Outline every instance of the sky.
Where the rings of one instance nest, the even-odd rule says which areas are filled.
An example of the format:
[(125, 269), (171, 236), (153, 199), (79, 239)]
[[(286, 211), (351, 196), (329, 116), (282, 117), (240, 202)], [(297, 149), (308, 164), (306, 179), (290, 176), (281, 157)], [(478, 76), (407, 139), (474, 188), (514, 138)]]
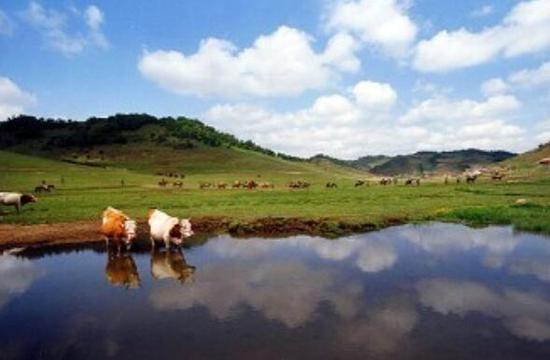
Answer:
[(401, 154), (427, 150), (454, 150), (468, 148), (522, 152), (550, 140), (550, 0), (441, 1), (437, 0), (186, 0), (48, 1), (0, 0), (0, 122), (20, 113), (78, 120), (118, 113), (147, 113), (157, 116), (184, 116), (197, 118), (210, 125), (274, 150), (298, 156), (310, 156), (320, 153), (347, 159), (376, 154)]

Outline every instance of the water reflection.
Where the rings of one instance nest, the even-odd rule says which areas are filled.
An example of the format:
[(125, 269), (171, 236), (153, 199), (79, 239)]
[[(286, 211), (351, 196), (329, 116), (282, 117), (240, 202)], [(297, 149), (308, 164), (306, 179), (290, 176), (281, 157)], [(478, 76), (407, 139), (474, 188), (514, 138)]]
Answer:
[(0, 310), (14, 297), (25, 292), (30, 286), (34, 280), (38, 277), (38, 273), (30, 261), (22, 261), (10, 255), (3, 256), (0, 256)]
[(550, 301), (538, 294), (507, 287), (498, 290), (494, 290), (480, 283), (469, 281), (457, 281), (446, 279), (433, 279), (419, 282), (417, 288), (419, 295), (419, 301), (424, 305), (442, 314), (456, 314), (462, 316), (475, 312), (501, 320), (503, 325), (512, 333), (520, 337), (541, 341), (550, 339)]
[[(121, 253), (93, 248), (83, 251), (50, 249), (42, 255), (38, 250), (18, 252), (15, 256), (0, 257), (0, 353), (16, 343), (21, 354), (14, 358), (38, 358), (44, 348), (56, 357), (77, 358), (93, 353), (96, 359), (114, 355), (120, 358), (212, 358), (440, 358), (450, 354), (457, 358), (550, 358), (550, 242), (548, 237), (517, 233), (506, 227), (474, 229), (459, 225), (431, 224), (419, 226), (404, 226), (333, 240), (303, 236), (280, 239), (241, 239), (219, 236), (185, 250), (136, 249)], [(62, 331), (54, 335), (42, 328), (42, 324), (56, 324)], [(111, 290), (110, 285), (140, 289), (132, 292)], [(73, 269), (79, 276), (67, 276), (66, 268)], [(24, 323), (29, 324), (28, 340), (25, 335)], [(139, 339), (153, 339), (157, 347)], [(44, 271), (46, 276), (36, 277), (38, 271)], [(104, 270), (109, 284), (102, 279)], [(34, 320), (38, 312), (41, 322)], [(37, 340), (35, 333), (45, 336)]]
[(167, 249), (162, 251), (157, 248), (153, 248), (151, 255), (151, 273), (152, 277), (158, 280), (167, 279), (173, 279), (179, 281), (182, 285), (188, 280), (192, 280), (192, 277), (197, 267), (188, 264), (185, 259), (182, 251), (180, 248), (172, 249)]
[(139, 288), (141, 282), (137, 267), (131, 253), (123, 251), (118, 251), (115, 249), (109, 248), (107, 252), (107, 264), (105, 268), (105, 274), (109, 283), (114, 286), (120, 286), (131, 289), (135, 289)]

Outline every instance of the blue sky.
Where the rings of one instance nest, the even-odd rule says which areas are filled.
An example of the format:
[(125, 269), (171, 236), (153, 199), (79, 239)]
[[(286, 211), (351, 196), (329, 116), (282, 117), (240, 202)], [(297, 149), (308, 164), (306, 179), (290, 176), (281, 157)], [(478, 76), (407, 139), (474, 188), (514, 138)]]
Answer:
[(550, 139), (550, 0), (459, 1), (411, 0), (197, 1), (163, 1), (129, 0), (105, 1), (0, 1), (0, 121), (18, 113), (78, 119), (121, 112), (145, 112), (160, 116), (168, 115), (197, 117), (207, 123), (276, 150), (306, 157), (321, 152), (345, 158), (381, 153), (392, 154), (428, 150), (450, 150), (470, 147), (524, 151)]

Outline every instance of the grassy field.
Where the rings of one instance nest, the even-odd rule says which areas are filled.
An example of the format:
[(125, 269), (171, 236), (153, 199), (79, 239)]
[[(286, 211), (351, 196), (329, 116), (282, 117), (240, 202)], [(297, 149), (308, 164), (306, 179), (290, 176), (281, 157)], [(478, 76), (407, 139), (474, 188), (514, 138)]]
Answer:
[[(178, 169), (187, 173), (183, 189), (157, 187), (158, 176), (153, 175), (147, 161), (142, 163), (142, 168), (123, 169), (120, 160), (115, 167), (102, 168), (78, 165), (0, 151), (0, 190), (28, 192), (42, 180), (55, 184), (59, 188), (52, 193), (42, 194), (38, 203), (26, 207), (21, 215), (17, 215), (9, 208), (0, 208), (0, 223), (28, 224), (65, 222), (77, 220), (98, 219), (101, 210), (109, 205), (122, 209), (135, 218), (143, 219), (149, 207), (158, 207), (181, 217), (199, 217), (214, 216), (244, 222), (264, 217), (277, 217), (315, 219), (352, 223), (370, 223), (377, 226), (398, 222), (413, 222), (430, 220), (461, 221), (475, 225), (498, 224), (513, 224), (519, 229), (550, 233), (550, 177), (520, 178), (501, 183), (484, 180), (475, 185), (455, 184), (444, 185), (442, 179), (425, 180), (420, 187), (372, 185), (368, 187), (354, 188), (355, 180), (369, 176), (329, 165), (325, 168), (310, 164), (292, 163), (256, 154), (239, 159), (239, 155), (231, 154), (233, 159), (223, 158), (221, 166), (212, 166), (213, 161), (220, 162), (220, 156), (211, 161), (194, 153), (201, 160), (189, 161)], [(274, 190), (198, 190), (199, 181), (231, 181), (248, 179), (273, 182), (276, 186)], [(289, 180), (305, 179), (314, 183), (309, 190), (289, 190), (285, 185)], [(339, 189), (325, 189), (324, 184), (329, 180), (338, 182)], [(210, 163), (209, 171), (201, 171), (196, 163)], [(515, 205), (516, 199), (527, 199), (527, 205)], [(120, 186), (123, 178), (125, 186)]]

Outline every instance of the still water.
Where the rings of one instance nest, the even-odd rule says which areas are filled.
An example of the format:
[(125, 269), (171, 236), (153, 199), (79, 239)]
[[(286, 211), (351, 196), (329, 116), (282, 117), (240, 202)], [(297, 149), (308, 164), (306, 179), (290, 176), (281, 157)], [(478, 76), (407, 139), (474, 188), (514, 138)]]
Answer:
[(0, 256), (0, 359), (203, 359), (207, 358), (238, 359), (523, 359), (550, 359), (550, 237), (515, 232), (507, 227), (472, 229), (464, 226), (434, 223), (420, 226), (409, 225), (333, 240), (303, 236), (280, 239), (234, 239), (228, 236), (214, 237), (179, 251), (149, 253), (144, 251), (118, 255), (106, 252), (102, 246), (85, 249), (30, 251)]

